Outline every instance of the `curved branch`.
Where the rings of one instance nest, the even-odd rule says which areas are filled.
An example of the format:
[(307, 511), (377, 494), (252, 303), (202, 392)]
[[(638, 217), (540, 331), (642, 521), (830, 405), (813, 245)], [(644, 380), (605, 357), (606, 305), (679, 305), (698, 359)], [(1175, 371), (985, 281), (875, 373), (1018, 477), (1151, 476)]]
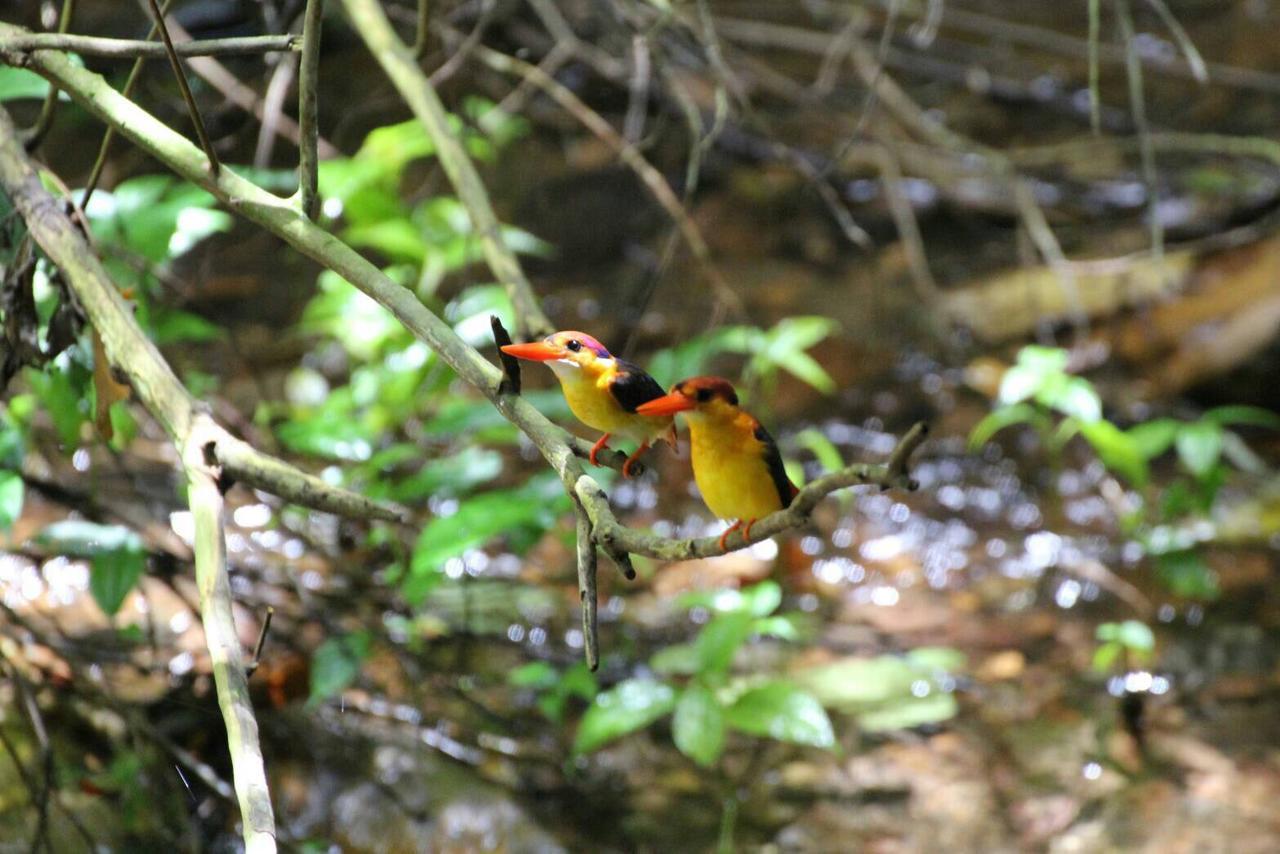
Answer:
[(602, 548), (664, 560), (684, 560), (722, 555), (807, 524), (817, 503), (833, 492), (852, 486), (877, 485), (883, 490), (896, 487), (914, 490), (919, 485), (908, 476), (910, 459), (929, 433), (926, 423), (918, 422), (904, 435), (884, 464), (856, 464), (820, 477), (801, 490), (789, 506), (755, 522), (748, 540), (740, 529), (727, 548), (721, 548), (718, 537), (675, 540), (636, 530), (621, 524), (614, 515), (604, 492), (594, 479), (584, 475), (575, 482), (574, 494), (585, 509), (591, 521), (593, 538)]

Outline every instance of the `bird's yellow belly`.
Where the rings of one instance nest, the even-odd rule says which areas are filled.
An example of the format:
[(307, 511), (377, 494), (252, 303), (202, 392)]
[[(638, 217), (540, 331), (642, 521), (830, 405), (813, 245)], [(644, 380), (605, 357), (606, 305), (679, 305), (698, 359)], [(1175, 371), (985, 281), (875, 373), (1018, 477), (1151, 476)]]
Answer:
[(561, 379), (562, 389), (570, 409), (578, 420), (590, 427), (602, 432), (614, 434), (640, 442), (650, 441), (670, 427), (671, 418), (650, 418), (627, 412), (620, 406), (606, 388), (599, 388), (596, 382), (587, 378), (567, 377)]
[(691, 456), (695, 480), (705, 503), (714, 514), (723, 519), (757, 519), (781, 509), (782, 505), (775, 485), (762, 455), (739, 443), (711, 442), (694, 427), (691, 432)]

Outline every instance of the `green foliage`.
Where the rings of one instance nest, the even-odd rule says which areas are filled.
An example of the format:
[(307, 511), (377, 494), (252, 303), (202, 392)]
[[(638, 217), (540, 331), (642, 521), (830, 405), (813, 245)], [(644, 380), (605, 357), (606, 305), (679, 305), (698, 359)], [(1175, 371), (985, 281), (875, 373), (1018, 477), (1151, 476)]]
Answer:
[(20, 515), (24, 501), (25, 486), (20, 473), (25, 451), (25, 442), (21, 431), (10, 413), (6, 411), (0, 411), (0, 533), (7, 532)]
[(44, 99), (49, 91), (49, 83), (33, 71), (13, 66), (0, 66), (0, 103), (13, 100)]
[(584, 662), (580, 661), (561, 672), (546, 661), (534, 661), (508, 673), (508, 683), (514, 687), (528, 689), (536, 692), (538, 709), (552, 723), (561, 724), (568, 704), (575, 698), (589, 702), (598, 694), (598, 686), (595, 676)]
[(520, 554), (570, 509), (569, 500), (554, 473), (546, 472), (535, 476), (521, 486), (486, 493), (463, 501), (452, 514), (434, 518), (423, 528), (414, 548), (403, 593), (412, 602), (419, 602), (442, 578), (441, 572), (446, 561), (501, 535), (505, 536), (512, 550)]
[(1127, 620), (1119, 623), (1111, 622), (1102, 624), (1097, 627), (1095, 636), (1099, 644), (1094, 654), (1092, 665), (1095, 670), (1101, 672), (1108, 672), (1123, 658), (1126, 662), (1126, 666), (1145, 662), (1151, 658), (1155, 645), (1155, 639), (1152, 630), (1144, 623), (1134, 620)]
[(82, 520), (64, 520), (46, 526), (35, 538), (35, 543), (49, 552), (89, 559), (91, 563), (90, 591), (100, 608), (110, 617), (117, 612), (128, 594), (137, 584), (145, 569), (146, 555), (141, 538), (130, 529), (117, 525), (104, 525)]
[(310, 675), (310, 694), (307, 705), (313, 706), (335, 696), (351, 684), (358, 675), (362, 664), (370, 653), (371, 637), (366, 630), (330, 637), (319, 646), (312, 657)]
[[(1085, 440), (1107, 469), (1142, 493), (1143, 503), (1137, 512), (1118, 520), (1123, 530), (1135, 537), (1155, 563), (1158, 576), (1176, 595), (1206, 599), (1218, 595), (1216, 578), (1198, 552), (1196, 539), (1174, 527), (1176, 522), (1209, 514), (1232, 466), (1244, 472), (1259, 473), (1266, 468), (1232, 427), (1243, 426), (1280, 430), (1280, 414), (1249, 406), (1227, 406), (1210, 410), (1194, 421), (1158, 417), (1125, 430), (1103, 417), (1100, 399), (1088, 380), (1067, 373), (1069, 359), (1066, 350), (1031, 346), (1021, 349), (1016, 362), (1002, 377), (997, 407), (970, 431), (970, 447), (976, 449), (1006, 428), (1024, 423), (1034, 428), (1057, 466), (1063, 447), (1077, 435)], [(1150, 488), (1150, 465), (1172, 449), (1182, 474), (1160, 490)]]
[(861, 728), (867, 731), (885, 731), (941, 722), (953, 717), (959, 711), (954, 695), (944, 687), (944, 680), (965, 666), (965, 656), (950, 648), (919, 648), (903, 656), (887, 655), (871, 658), (847, 658), (801, 671), (794, 676), (796, 684), (806, 689), (824, 705), (855, 716)]
[(726, 326), (704, 333), (659, 353), (650, 361), (649, 371), (666, 387), (682, 379), (705, 373), (716, 356), (728, 353), (738, 354), (747, 357), (742, 374), (743, 385), (758, 384), (769, 390), (775, 385), (780, 371), (784, 371), (820, 391), (829, 395), (835, 390), (834, 380), (806, 351), (833, 334), (839, 329), (835, 321), (820, 315), (784, 318), (768, 330), (750, 326)]
[(670, 646), (653, 655), (649, 666), (659, 675), (689, 677), (683, 685), (654, 679), (633, 679), (597, 696), (581, 722), (574, 751), (587, 753), (617, 738), (643, 728), (673, 712), (672, 735), (676, 748), (702, 767), (714, 764), (722, 754), (730, 728), (750, 735), (827, 748), (835, 744), (830, 722), (819, 701), (786, 680), (771, 678), (731, 678), (732, 663), (739, 649), (753, 634), (795, 638), (799, 634), (793, 621), (773, 614), (782, 602), (781, 588), (774, 582), (766, 581), (749, 588), (689, 594), (680, 599), (685, 607), (706, 609), (714, 615), (691, 643)]

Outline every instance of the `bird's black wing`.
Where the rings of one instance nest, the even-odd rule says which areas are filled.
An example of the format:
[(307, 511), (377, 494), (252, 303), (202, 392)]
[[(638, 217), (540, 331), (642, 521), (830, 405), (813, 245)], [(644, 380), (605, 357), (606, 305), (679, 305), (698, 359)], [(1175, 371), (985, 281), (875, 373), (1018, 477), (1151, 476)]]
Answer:
[(754, 433), (754, 437), (763, 444), (765, 461), (781, 502), (783, 508), (788, 507), (799, 490), (790, 481), (786, 473), (780, 453), (775, 442), (772, 437), (763, 426), (757, 423)]
[(617, 373), (609, 387), (610, 392), (625, 412), (633, 412), (642, 404), (665, 395), (664, 389), (637, 365), (622, 359), (616, 359)]

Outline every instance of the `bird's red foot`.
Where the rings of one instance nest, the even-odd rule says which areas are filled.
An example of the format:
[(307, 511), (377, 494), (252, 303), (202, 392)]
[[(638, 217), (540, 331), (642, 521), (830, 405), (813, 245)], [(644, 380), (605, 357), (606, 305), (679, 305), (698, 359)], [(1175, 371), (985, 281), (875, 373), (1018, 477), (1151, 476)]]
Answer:
[(611, 437), (611, 433), (604, 433), (596, 442), (593, 446), (589, 454), (589, 462), (593, 465), (599, 465), (597, 458), (598, 453), (602, 450), (607, 449), (607, 442)]
[(636, 450), (633, 454), (626, 459), (622, 468), (622, 475), (626, 478), (632, 477), (632, 470), (635, 463), (638, 459), (650, 446), (648, 442), (643, 442)]
[(742, 525), (742, 521), (737, 519), (734, 524), (724, 531), (717, 542), (721, 550), (727, 551), (727, 547), (726, 542), (729, 535), (738, 530)]
[(757, 520), (754, 518), (747, 521), (743, 533), (744, 543), (750, 539), (751, 533), (751, 528)]

